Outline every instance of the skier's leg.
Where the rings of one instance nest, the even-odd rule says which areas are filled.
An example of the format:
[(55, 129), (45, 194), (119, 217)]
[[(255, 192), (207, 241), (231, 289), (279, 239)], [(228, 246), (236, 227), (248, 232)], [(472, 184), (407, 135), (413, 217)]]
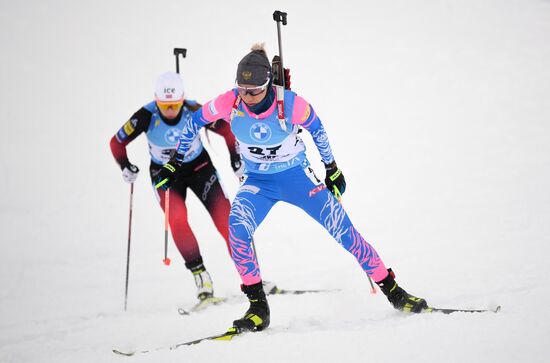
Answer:
[(252, 285), (261, 281), (260, 270), (252, 243), (254, 233), (276, 201), (265, 194), (263, 189), (265, 186), (248, 178), (245, 183), (241, 186), (235, 198), (232, 203), (229, 218), (229, 238), (232, 258), (240, 275), (244, 285)]
[(227, 248), (230, 254), (229, 239), (228, 217), (230, 210), (230, 203), (223, 189), (216, 170), (213, 165), (210, 163), (200, 169), (189, 182), (189, 186), (202, 203), (209, 213), (216, 228), (226, 242)]
[(258, 263), (252, 243), (253, 234), (277, 200), (269, 197), (269, 192), (264, 189), (269, 185), (263, 185), (259, 182), (254, 182), (249, 178), (240, 188), (232, 204), (229, 220), (231, 255), (243, 282), (241, 289), (248, 297), (250, 305), (243, 317), (234, 321), (233, 326), (240, 330), (262, 330), (268, 327), (270, 322), (270, 314), (268, 302), (263, 287)]
[[(229, 236), (228, 218), (230, 211), (231, 205), (227, 197), (220, 179), (214, 166), (211, 164), (200, 170), (198, 174), (193, 180), (189, 182), (189, 186), (201, 201), (209, 213), (218, 231), (222, 236), (226, 242), (229, 253), (231, 255)], [(263, 284), (266, 294), (275, 293), (278, 289), (275, 283), (269, 281), (263, 280)]]
[(355, 257), (362, 268), (374, 281), (382, 281), (388, 274), (386, 267), (373, 246), (368, 243), (354, 227), (342, 205), (338, 201), (315, 176), (309, 167), (305, 169), (297, 168), (292, 169), (292, 173), (286, 173), (284, 201), (299, 207), (324, 227), (336, 241)]
[[(185, 202), (186, 194), (184, 189), (174, 187), (170, 189), (169, 223), (172, 235), (177, 248), (186, 263), (189, 263), (197, 259), (201, 256), (197, 240), (189, 225), (188, 220), (187, 210)], [(165, 210), (165, 200), (166, 192), (160, 189), (156, 191), (159, 202), (162, 209)]]
[[(189, 225), (187, 215), (187, 210), (185, 202), (187, 185), (182, 181), (178, 181), (170, 190), (169, 207), (169, 222), (170, 228), (174, 242), (185, 262), (185, 266), (192, 273), (197, 289), (197, 297), (201, 300), (213, 296), (213, 284), (210, 275), (204, 266), (197, 240)], [(165, 202), (166, 192), (160, 189), (154, 189), (161, 208), (165, 211)]]
[(420, 312), (428, 306), (424, 299), (410, 295), (395, 282), (393, 273), (387, 269), (376, 251), (360, 234), (354, 227), (342, 206), (338, 201), (315, 176), (309, 167), (301, 173), (297, 167), (298, 171), (285, 182), (287, 192), (283, 200), (300, 207), (316, 220), (347, 250), (355, 257), (363, 269), (379, 286), (390, 302), (396, 309), (414, 313)]

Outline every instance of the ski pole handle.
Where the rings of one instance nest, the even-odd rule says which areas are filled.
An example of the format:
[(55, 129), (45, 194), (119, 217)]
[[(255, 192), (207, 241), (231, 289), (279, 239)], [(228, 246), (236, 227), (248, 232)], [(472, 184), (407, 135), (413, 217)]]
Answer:
[(277, 22), (282, 22), (283, 25), (287, 25), (287, 13), (276, 10), (273, 14), (273, 20)]
[(185, 48), (174, 48), (173, 51), (173, 53), (176, 59), (176, 73), (180, 74), (179, 67), (179, 55), (183, 56), (182, 57), (182, 58), (186, 58), (187, 49)]

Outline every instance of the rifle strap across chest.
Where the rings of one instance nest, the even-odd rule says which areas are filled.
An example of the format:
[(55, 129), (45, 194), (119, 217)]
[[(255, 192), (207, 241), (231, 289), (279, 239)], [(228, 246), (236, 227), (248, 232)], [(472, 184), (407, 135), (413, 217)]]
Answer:
[[(283, 130), (287, 132), (286, 120), (285, 122), (284, 101), (284, 87), (276, 85), (276, 93), (277, 113), (277, 117), (280, 125)], [(233, 104), (232, 109), (230, 116), (230, 124), (234, 118), (238, 113), (238, 108), (240, 103), (242, 99), (238, 94)]]

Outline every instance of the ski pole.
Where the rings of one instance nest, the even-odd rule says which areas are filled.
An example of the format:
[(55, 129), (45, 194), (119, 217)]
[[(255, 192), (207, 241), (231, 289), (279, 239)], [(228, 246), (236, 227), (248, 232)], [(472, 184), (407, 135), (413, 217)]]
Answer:
[(128, 234), (127, 255), (126, 273), (125, 288), (125, 292), (124, 311), (128, 310), (127, 309), (128, 285), (129, 287), (129, 271), (130, 257), (131, 235), (132, 216), (133, 204), (133, 197), (134, 183), (131, 183), (130, 188), (129, 214)]
[[(164, 256), (163, 263), (167, 266), (169, 266), (171, 262), (170, 258), (168, 258), (169, 220), (170, 208), (170, 191), (169, 189), (165, 191), (164, 211), (165, 215), (164, 238)], [(176, 63), (176, 73), (180, 74), (179, 67), (179, 54), (185, 59), (187, 51), (186, 48), (174, 48), (173, 53), (175, 57)]]
[(287, 13), (276, 10), (273, 14), (273, 19), (277, 24), (278, 42), (280, 62), (280, 69), (281, 69), (283, 73), (281, 76), (281, 85), (284, 90), (285, 84), (284, 70), (283, 59), (282, 45), (281, 28), (281, 22), (283, 26), (284, 25), (287, 25)]
[(165, 193), (165, 206), (164, 210), (165, 214), (165, 218), (164, 239), (164, 257), (163, 261), (166, 266), (170, 265), (171, 260), (169, 259), (167, 255), (168, 245), (169, 223), (169, 219), (170, 199), (170, 190), (168, 189)]
[(369, 282), (371, 286), (371, 293), (376, 295), (377, 291), (374, 286), (373, 282), (370, 276), (368, 275), (367, 275)]

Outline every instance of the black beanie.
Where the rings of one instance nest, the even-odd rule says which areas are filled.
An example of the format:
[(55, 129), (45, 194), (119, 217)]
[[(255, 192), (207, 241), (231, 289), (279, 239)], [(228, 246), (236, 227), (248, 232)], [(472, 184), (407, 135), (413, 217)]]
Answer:
[(236, 79), (238, 84), (243, 84), (260, 86), (265, 84), (271, 76), (271, 66), (264, 49), (263, 50), (263, 45), (256, 45), (252, 47), (252, 51), (249, 53), (239, 62), (237, 70), (237, 75)]

